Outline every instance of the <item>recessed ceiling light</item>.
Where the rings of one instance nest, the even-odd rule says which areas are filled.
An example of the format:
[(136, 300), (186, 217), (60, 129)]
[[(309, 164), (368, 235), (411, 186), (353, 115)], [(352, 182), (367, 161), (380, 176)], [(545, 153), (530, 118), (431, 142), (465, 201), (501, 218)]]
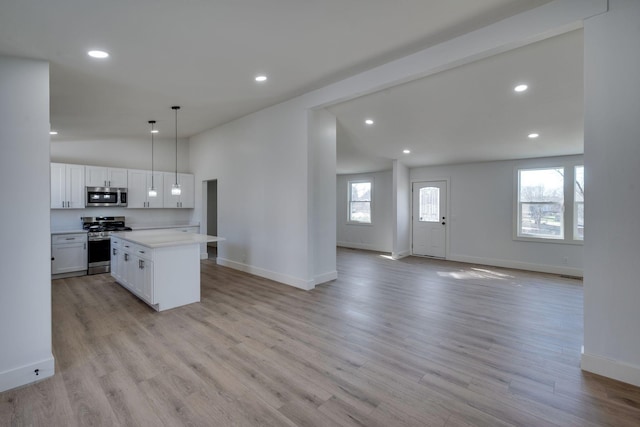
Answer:
[(409, 154), (412, 152), (408, 149), (404, 149), (403, 152), (405, 154)]
[(56, 131), (50, 131), (50, 135), (56, 135), (59, 133)]
[(267, 76), (263, 75), (259, 75), (255, 77), (255, 81), (258, 82), (263, 82), (267, 80)]
[(534, 139), (539, 137), (539, 134), (537, 133), (530, 133), (527, 138)]
[(373, 125), (374, 123), (375, 122), (371, 119), (366, 119), (365, 122), (366, 125)]
[(524, 84), (520, 84), (514, 87), (514, 89), (515, 92), (523, 92), (527, 90), (528, 89), (528, 85)]
[(92, 51), (88, 51), (88, 55), (92, 57), (93, 58), (102, 59), (107, 58), (109, 57), (109, 53), (105, 51), (97, 50), (90, 50)]

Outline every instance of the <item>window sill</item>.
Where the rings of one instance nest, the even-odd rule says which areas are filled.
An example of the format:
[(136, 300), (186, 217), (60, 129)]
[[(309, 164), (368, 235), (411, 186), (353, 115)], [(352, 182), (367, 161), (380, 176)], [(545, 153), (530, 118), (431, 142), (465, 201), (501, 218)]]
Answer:
[(521, 236), (514, 236), (513, 241), (532, 242), (543, 243), (560, 244), (580, 246), (584, 245), (584, 240), (555, 239), (545, 238), (541, 238)]
[(374, 224), (370, 223), (360, 222), (347, 221), (346, 225), (350, 225), (365, 226), (371, 226)]

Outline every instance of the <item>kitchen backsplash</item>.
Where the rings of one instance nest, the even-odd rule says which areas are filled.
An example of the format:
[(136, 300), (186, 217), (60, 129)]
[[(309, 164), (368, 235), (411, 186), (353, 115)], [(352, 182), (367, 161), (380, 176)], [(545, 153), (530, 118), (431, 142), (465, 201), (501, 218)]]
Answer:
[(82, 224), (80, 218), (84, 216), (125, 216), (126, 225), (131, 227), (175, 225), (185, 225), (199, 222), (192, 220), (193, 210), (177, 209), (139, 209), (117, 208), (113, 207), (105, 208), (92, 208), (65, 210), (50, 210), (51, 227), (51, 231), (77, 230), (82, 228)]

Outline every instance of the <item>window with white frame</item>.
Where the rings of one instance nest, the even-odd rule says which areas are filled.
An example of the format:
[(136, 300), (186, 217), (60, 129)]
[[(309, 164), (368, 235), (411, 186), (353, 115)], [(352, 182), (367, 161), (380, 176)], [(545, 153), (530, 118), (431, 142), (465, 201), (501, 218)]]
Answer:
[(576, 166), (574, 170), (575, 171), (574, 188), (574, 240), (584, 240), (584, 166)]
[(562, 166), (543, 168), (522, 168), (517, 171), (516, 239), (524, 240), (550, 240), (569, 243), (583, 240), (584, 232), (584, 165), (563, 165)]
[(348, 220), (350, 223), (365, 224), (372, 224), (372, 180), (358, 180), (356, 181), (349, 181), (348, 185), (349, 197), (349, 207)]

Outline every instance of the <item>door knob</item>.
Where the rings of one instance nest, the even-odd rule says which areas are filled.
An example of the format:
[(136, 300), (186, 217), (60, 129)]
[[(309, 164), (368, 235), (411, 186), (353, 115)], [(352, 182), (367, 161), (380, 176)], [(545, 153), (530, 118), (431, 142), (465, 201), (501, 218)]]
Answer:
[(446, 221), (445, 223), (443, 220), (442, 225), (446, 225)]

